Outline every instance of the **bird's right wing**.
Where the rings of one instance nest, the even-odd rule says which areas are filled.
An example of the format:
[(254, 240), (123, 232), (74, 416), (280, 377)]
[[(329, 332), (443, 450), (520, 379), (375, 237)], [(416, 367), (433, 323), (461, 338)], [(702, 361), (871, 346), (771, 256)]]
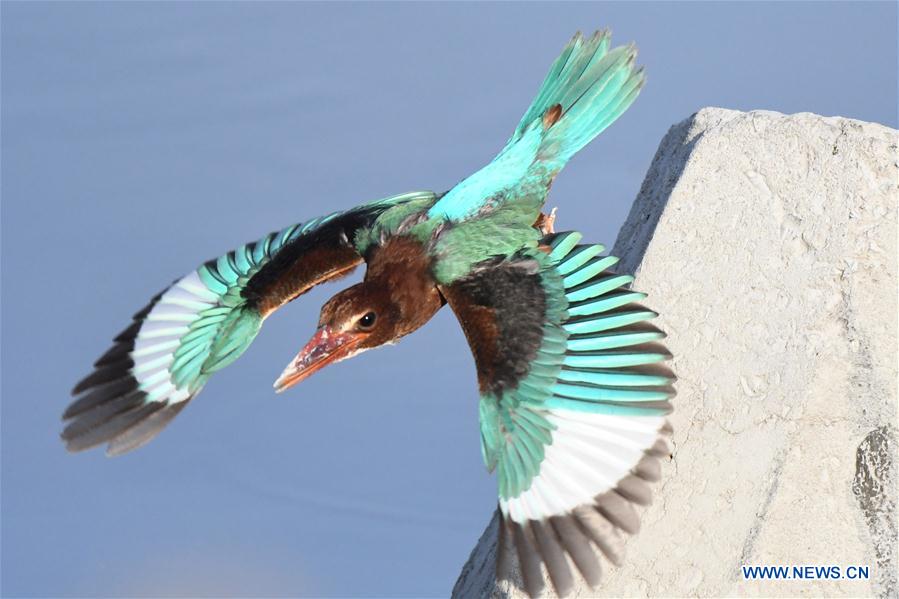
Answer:
[(564, 233), (544, 238), (543, 250), (525, 250), (511, 257), (484, 261), (468, 275), (440, 288), (462, 326), (474, 354), (480, 389), (479, 415), (483, 456), (488, 469), (497, 471), (501, 525), (497, 575), (505, 578), (517, 555), (527, 592), (534, 597), (544, 588), (543, 563), (558, 594), (568, 594), (574, 581), (568, 558), (592, 587), (600, 583), (599, 551), (614, 563), (619, 563), (618, 532), (636, 533), (639, 521), (633, 505), (650, 502), (649, 483), (659, 478), (659, 458), (667, 455), (665, 415), (670, 411), (673, 375), (659, 363), (671, 357), (658, 342), (665, 335), (645, 322), (657, 315), (636, 303), (646, 296), (623, 288), (633, 279), (607, 270), (618, 260), (601, 254), (602, 245), (577, 245), (580, 234)]
[(114, 345), (95, 362), (95, 370), (75, 386), (72, 394), (79, 397), (64, 410), (63, 419), (69, 421), (61, 436), (70, 451), (80, 451), (108, 441), (108, 455), (117, 455), (136, 448), (153, 438), (204, 386), (211, 374), (235, 361), (252, 342), (266, 316), (321, 282), (346, 275), (363, 261), (355, 237), (391, 208), (409, 207), (425, 209), (437, 199), (432, 192), (413, 192), (369, 203), (277, 231), (208, 262), (173, 283), (133, 317), (133, 323), (114, 339)]

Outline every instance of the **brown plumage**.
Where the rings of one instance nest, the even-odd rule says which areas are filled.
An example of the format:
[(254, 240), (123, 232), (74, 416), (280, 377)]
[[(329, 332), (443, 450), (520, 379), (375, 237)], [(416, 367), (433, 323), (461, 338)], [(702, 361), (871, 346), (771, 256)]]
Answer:
[(368, 313), (375, 313), (375, 320), (371, 328), (363, 327), (359, 332), (365, 336), (359, 346), (360, 351), (393, 342), (423, 326), (444, 304), (430, 271), (430, 262), (421, 243), (408, 237), (396, 237), (388, 240), (384, 245), (373, 249), (363, 281), (340, 292), (333, 297), (321, 308), (319, 327), (329, 326), (334, 331), (360, 330), (356, 322)]
[(544, 129), (548, 129), (561, 119), (563, 110), (561, 104), (555, 104), (546, 110), (543, 116), (543, 125)]

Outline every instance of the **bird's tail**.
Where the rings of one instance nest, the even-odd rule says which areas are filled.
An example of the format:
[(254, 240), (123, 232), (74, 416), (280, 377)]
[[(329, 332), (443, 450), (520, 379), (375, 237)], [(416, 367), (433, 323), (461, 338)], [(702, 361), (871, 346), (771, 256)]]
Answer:
[(634, 102), (645, 81), (642, 68), (635, 68), (637, 50), (633, 44), (610, 49), (610, 33), (602, 30), (585, 39), (579, 32), (574, 36), (553, 64), (540, 89), (506, 146), (508, 150), (530, 131), (541, 126), (544, 130), (536, 157), (554, 172), (560, 170), (569, 159), (619, 117)]
[[(455, 186), (430, 208), (428, 216), (460, 221), (478, 212), (489, 200), (508, 195), (518, 202), (529, 201), (537, 212), (542, 206), (549, 182), (571, 157), (619, 117), (635, 100), (644, 82), (643, 70), (635, 68), (636, 48), (632, 45), (610, 49), (610, 34), (603, 30), (586, 39), (580, 33), (576, 34), (553, 64), (537, 96), (523, 117), (509, 141), (492, 162)], [(526, 220), (533, 224), (535, 214), (528, 214)], [(521, 190), (523, 184), (533, 187), (530, 191)], [(517, 186), (514, 194), (502, 193)]]

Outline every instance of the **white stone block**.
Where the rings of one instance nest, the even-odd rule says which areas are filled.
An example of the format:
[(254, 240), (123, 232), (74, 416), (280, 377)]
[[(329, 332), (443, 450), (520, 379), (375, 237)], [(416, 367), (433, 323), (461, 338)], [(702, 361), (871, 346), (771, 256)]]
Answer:
[[(623, 568), (609, 566), (597, 594), (580, 587), (580, 596), (897, 596), (897, 202), (897, 131), (880, 125), (805, 113), (787, 116), (763, 111), (745, 113), (708, 107), (672, 128), (664, 138), (612, 253), (622, 258), (620, 270), (636, 273), (634, 288), (651, 294), (646, 303), (662, 315), (655, 323), (669, 334), (666, 344), (675, 356), (671, 365), (679, 378), (672, 422), (674, 452), (651, 506), (642, 513), (642, 530), (629, 540)], [(453, 592), (454, 597), (522, 595), (522, 591), (494, 585), (495, 520), (476, 546)], [(805, 565), (870, 566), (870, 580), (743, 580), (741, 565)]]

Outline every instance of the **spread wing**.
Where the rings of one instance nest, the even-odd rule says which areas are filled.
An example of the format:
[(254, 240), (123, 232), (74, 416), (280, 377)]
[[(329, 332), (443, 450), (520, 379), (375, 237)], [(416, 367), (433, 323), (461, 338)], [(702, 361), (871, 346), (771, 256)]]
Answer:
[(61, 436), (70, 451), (80, 451), (108, 441), (109, 456), (131, 451), (150, 440), (196, 396), (213, 373), (235, 361), (253, 341), (266, 315), (320, 283), (347, 274), (364, 260), (353, 243), (357, 233), (369, 227), (387, 209), (411, 203), (431, 204), (436, 198), (431, 192), (414, 192), (366, 204), (359, 207), (287, 227), (208, 262), (173, 283), (133, 317), (133, 323), (114, 339), (114, 344), (95, 364), (95, 370), (75, 386), (72, 394), (78, 397), (64, 412), (63, 419), (69, 421)]
[(517, 555), (527, 592), (534, 597), (544, 588), (543, 564), (558, 594), (567, 595), (575, 579), (568, 560), (592, 587), (599, 583), (601, 572), (599, 553), (618, 564), (620, 532), (635, 533), (640, 523), (633, 505), (650, 502), (649, 483), (659, 478), (659, 457), (669, 454), (664, 438), (674, 376), (659, 364), (670, 356), (658, 342), (665, 334), (646, 322), (657, 315), (636, 303), (646, 295), (624, 289), (633, 277), (613, 274), (608, 270), (618, 259), (600, 256), (602, 245), (578, 245), (579, 233), (565, 233), (545, 238), (543, 250), (522, 251), (512, 257), (481, 262), (470, 274), (441, 289), (463, 328), (475, 358), (480, 388), (479, 412), (483, 458), (489, 470), (496, 469), (502, 518), (497, 565), (499, 577), (508, 577)]

